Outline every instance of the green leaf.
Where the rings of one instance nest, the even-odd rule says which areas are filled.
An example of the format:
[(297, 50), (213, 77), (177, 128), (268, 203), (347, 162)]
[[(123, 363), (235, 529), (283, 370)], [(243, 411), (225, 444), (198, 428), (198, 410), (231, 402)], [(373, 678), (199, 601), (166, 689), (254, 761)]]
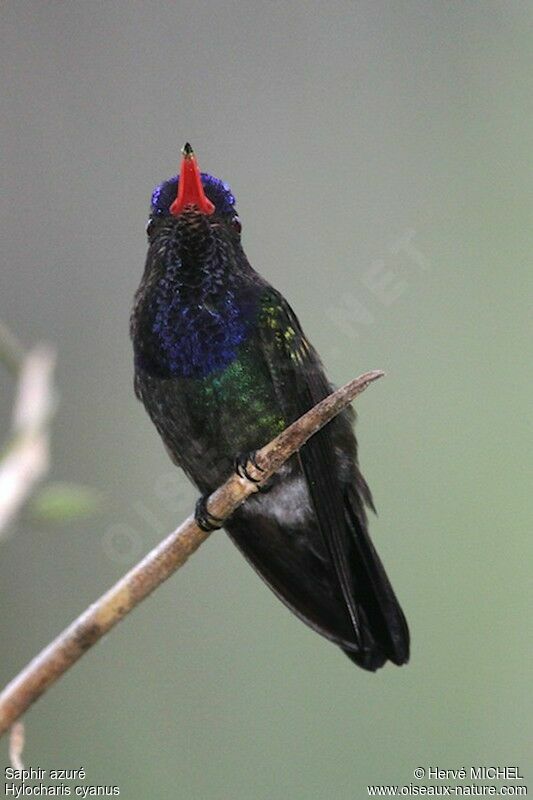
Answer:
[(34, 494), (29, 504), (30, 514), (37, 520), (47, 522), (67, 522), (77, 519), (90, 517), (102, 509), (102, 498), (100, 493), (89, 487), (77, 484), (54, 482), (46, 485)]

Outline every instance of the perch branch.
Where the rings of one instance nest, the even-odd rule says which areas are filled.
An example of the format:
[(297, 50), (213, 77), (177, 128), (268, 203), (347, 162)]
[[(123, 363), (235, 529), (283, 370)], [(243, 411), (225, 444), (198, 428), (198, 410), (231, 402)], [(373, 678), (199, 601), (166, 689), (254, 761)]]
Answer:
[[(192, 516), (190, 516), (101, 597), (87, 609), (16, 676), (0, 696), (0, 736), (68, 669), (107, 632), (174, 572), (185, 563), (190, 555), (207, 539), (209, 534), (200, 529)], [(327, 397), (292, 424), (256, 454), (258, 469), (249, 464), (248, 471), (255, 480), (266, 481), (313, 435), (339, 413), (374, 381), (384, 374), (380, 371), (372, 371), (353, 380)], [(261, 485), (233, 473), (208, 499), (207, 507), (210, 514), (222, 520), (227, 519), (245, 499)]]

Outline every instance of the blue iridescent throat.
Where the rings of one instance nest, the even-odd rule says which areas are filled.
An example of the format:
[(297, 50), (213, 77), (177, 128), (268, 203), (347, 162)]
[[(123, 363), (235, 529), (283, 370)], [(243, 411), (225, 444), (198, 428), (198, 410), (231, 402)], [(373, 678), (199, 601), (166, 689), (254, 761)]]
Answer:
[[(230, 216), (235, 216), (235, 198), (228, 184), (221, 180), (206, 173), (201, 173), (202, 184), (209, 199), (214, 203), (217, 213), (223, 216), (227, 215)], [(176, 197), (179, 180), (179, 176), (175, 176), (155, 187), (151, 199), (151, 210), (153, 214), (158, 215), (167, 214), (170, 206)]]
[(152, 362), (158, 373), (174, 377), (202, 379), (213, 373), (222, 371), (237, 358), (239, 346), (246, 340), (254, 312), (249, 302), (243, 301), (238, 288), (238, 279), (231, 267), (230, 261), (232, 257), (224, 240), (217, 237), (214, 241), (214, 248), (203, 263), (185, 266), (176, 252), (168, 251), (163, 257), (165, 268), (154, 289), (150, 303), (149, 315), (152, 338)]
[(157, 348), (161, 355), (159, 366), (167, 373), (174, 377), (201, 378), (223, 370), (236, 359), (239, 345), (245, 340), (248, 330), (248, 324), (236, 302), (234, 292), (228, 287), (219, 300), (216, 309), (207, 306), (201, 301), (188, 305), (181, 289), (176, 287), (176, 274), (179, 268), (170, 270), (166, 277), (161, 278), (153, 300), (152, 331), (156, 338)]

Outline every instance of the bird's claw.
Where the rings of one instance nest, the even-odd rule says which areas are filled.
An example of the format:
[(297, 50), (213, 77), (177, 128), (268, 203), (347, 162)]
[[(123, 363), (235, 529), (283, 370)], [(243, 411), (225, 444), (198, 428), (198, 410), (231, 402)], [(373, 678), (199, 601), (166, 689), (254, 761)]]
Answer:
[(208, 495), (203, 495), (198, 500), (195, 507), (195, 520), (198, 526), (205, 532), (210, 532), (222, 528), (223, 520), (210, 514), (207, 508), (207, 501)]
[(248, 468), (250, 464), (259, 472), (263, 472), (265, 471), (257, 462), (257, 451), (254, 450), (247, 453), (240, 453), (235, 460), (235, 470), (239, 477), (244, 478), (255, 484), (261, 483), (262, 478), (257, 478), (251, 475)]

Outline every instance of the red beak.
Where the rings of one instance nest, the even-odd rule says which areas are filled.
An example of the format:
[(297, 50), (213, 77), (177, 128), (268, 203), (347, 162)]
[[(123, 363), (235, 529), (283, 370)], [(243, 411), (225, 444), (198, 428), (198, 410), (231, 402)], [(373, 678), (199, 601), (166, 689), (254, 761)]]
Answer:
[(186, 143), (182, 151), (182, 157), (177, 196), (170, 208), (170, 212), (173, 216), (177, 216), (181, 214), (186, 206), (193, 205), (202, 213), (208, 215), (212, 214), (216, 210), (214, 206), (205, 194), (203, 187), (200, 173), (193, 150), (190, 144)]

